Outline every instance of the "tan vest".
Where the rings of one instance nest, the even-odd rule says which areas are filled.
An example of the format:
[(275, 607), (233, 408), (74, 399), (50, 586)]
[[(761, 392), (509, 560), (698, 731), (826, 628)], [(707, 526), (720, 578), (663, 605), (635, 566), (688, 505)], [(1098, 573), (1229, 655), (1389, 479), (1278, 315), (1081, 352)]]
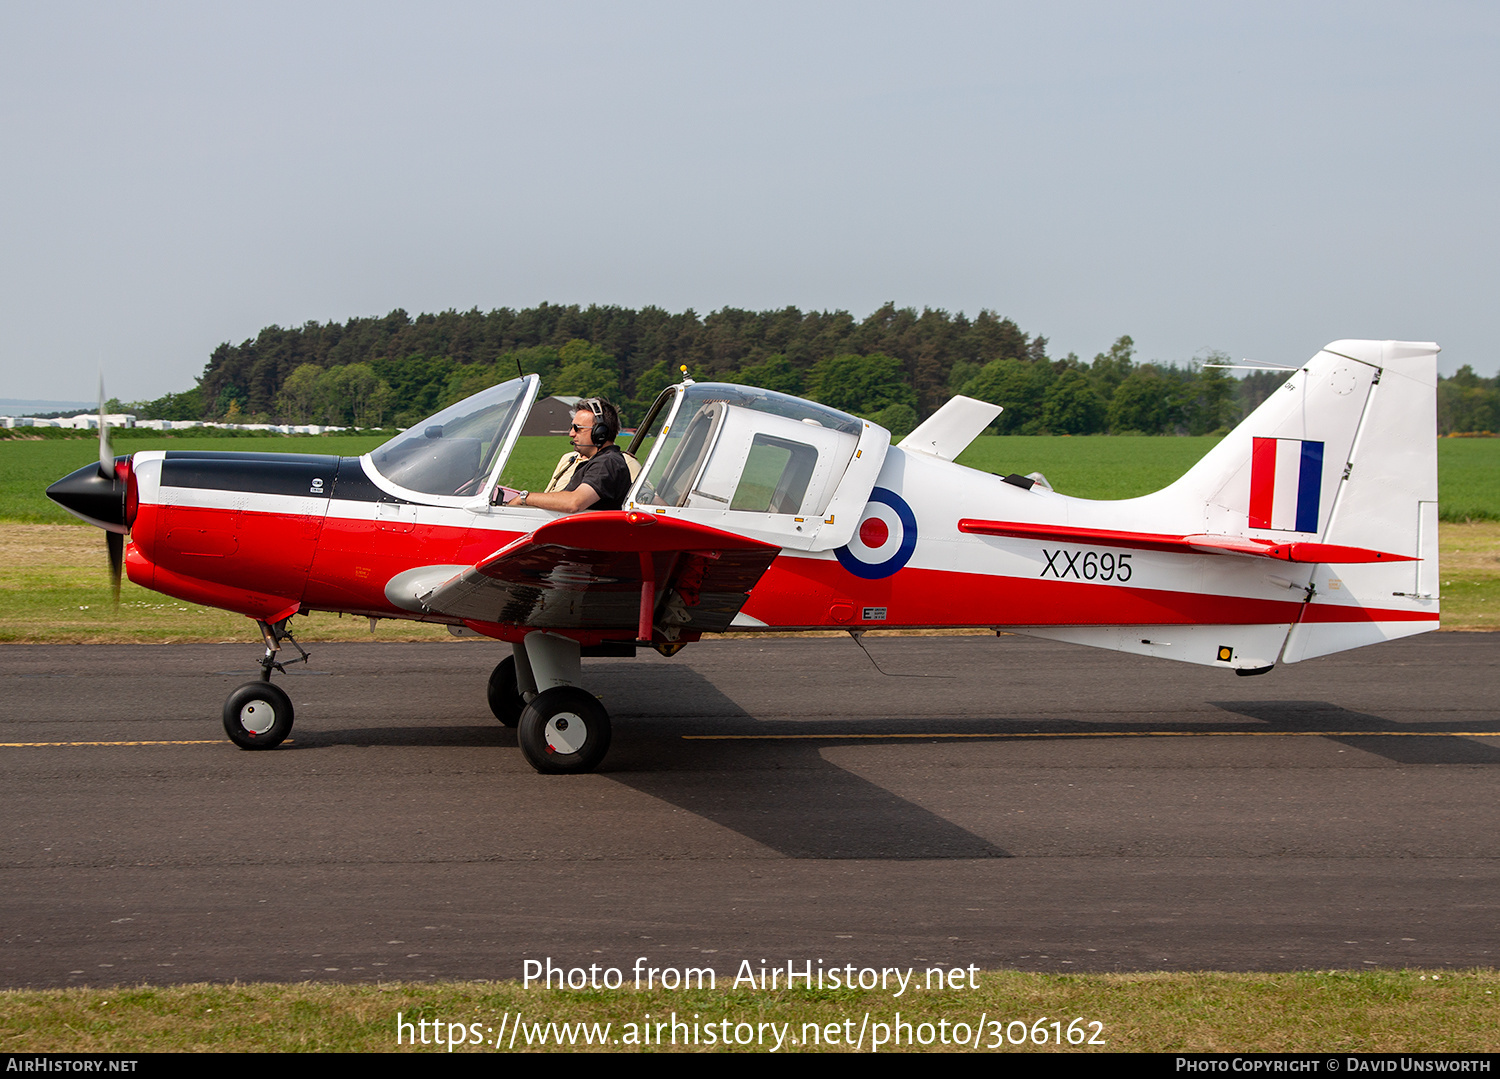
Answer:
[[(566, 488), (578, 466), (585, 460), (577, 451), (569, 451), (561, 457), (544, 492), (562, 491)], [(633, 484), (638, 477), (641, 469), (641, 463), (630, 454), (622, 451)]]

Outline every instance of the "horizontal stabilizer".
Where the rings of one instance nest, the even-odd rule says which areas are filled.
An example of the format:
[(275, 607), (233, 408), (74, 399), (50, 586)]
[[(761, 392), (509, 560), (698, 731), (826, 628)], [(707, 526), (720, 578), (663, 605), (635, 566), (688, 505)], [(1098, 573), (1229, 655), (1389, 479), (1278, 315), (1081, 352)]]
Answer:
[(956, 459), (996, 418), (1003, 410), (1000, 406), (959, 395), (953, 397), (897, 444), (900, 449), (917, 451), (950, 461)]
[(1357, 547), (1308, 542), (1277, 542), (1246, 537), (1212, 534), (1174, 535), (1014, 522), (963, 519), (958, 522), (958, 530), (964, 533), (1102, 546), (1184, 553), (1227, 554), (1271, 558), (1296, 563), (1350, 564), (1357, 563), (1415, 561), (1415, 557)]

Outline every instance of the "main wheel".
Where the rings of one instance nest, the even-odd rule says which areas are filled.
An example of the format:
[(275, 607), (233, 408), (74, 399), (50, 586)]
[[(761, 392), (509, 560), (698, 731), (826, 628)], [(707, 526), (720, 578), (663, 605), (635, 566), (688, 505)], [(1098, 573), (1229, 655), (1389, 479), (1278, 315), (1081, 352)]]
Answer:
[(251, 750), (271, 749), (283, 742), (291, 732), (294, 718), (293, 706), (287, 694), (277, 686), (267, 681), (255, 681), (239, 686), (226, 700), (223, 710), (223, 725), (230, 739), (242, 749)]
[(571, 687), (557, 687), (538, 694), (522, 711), (519, 722), (518, 742), (529, 763), (539, 772), (545, 774), (573, 774), (589, 772), (601, 762), (610, 745), (611, 727), (607, 712), (597, 699), (584, 691)]
[(487, 689), (488, 704), (495, 717), (506, 727), (516, 727), (526, 703), (519, 690), (516, 674), (516, 665), (513, 657), (507, 657), (496, 666), (489, 677)]

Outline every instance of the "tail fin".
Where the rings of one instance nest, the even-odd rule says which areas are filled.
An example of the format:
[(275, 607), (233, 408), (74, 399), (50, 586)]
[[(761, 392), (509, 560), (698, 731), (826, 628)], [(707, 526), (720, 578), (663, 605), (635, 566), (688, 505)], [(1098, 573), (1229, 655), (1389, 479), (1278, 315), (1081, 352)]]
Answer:
[[(1370, 547), (1416, 557), (1416, 562), (1317, 566), (1313, 575), (1314, 591), (1299, 623), (1292, 629), (1283, 652), (1284, 661), (1291, 662), (1438, 628), (1438, 493), (1436, 451), (1436, 345), (1430, 343), (1342, 341), (1324, 349), (1376, 370), (1348, 463), (1344, 467), (1325, 528), (1328, 543)], [(1347, 621), (1352, 607), (1363, 611), (1370, 621)]]
[(1436, 344), (1344, 340), (1326, 346), (1181, 479), (1156, 496), (1173, 506), (1203, 505), (1207, 533), (1368, 549), (1413, 557), (1416, 561), (1315, 565), (1311, 573), (1309, 599), (1286, 641), (1282, 658), (1286, 663), (1434, 629), (1438, 618), (1436, 419)]

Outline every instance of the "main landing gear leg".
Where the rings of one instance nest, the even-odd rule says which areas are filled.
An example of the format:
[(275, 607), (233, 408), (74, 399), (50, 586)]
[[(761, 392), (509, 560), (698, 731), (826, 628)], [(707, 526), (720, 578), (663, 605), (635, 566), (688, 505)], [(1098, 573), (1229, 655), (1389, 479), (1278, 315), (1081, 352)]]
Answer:
[(242, 749), (252, 750), (271, 749), (282, 743), (291, 732), (295, 711), (288, 695), (270, 681), (272, 669), (285, 672), (285, 666), (276, 659), (282, 640), (289, 641), (299, 654), (299, 658), (287, 662), (307, 662), (311, 656), (295, 640), (287, 626), (288, 618), (276, 623), (257, 622), (266, 644), (265, 654), (259, 663), (262, 672), (260, 679), (239, 686), (226, 700), (223, 710), (223, 725), (230, 739)]
[[(577, 686), (581, 678), (580, 646), (576, 640), (536, 631), (525, 638), (524, 646), (516, 649), (515, 661), (524, 659), (527, 679), (535, 688), (535, 694), (520, 712), (517, 740), (527, 760), (540, 774), (573, 774), (589, 772), (599, 765), (609, 748), (612, 733), (608, 713), (595, 697)], [(522, 663), (514, 662), (518, 683), (522, 680)]]

